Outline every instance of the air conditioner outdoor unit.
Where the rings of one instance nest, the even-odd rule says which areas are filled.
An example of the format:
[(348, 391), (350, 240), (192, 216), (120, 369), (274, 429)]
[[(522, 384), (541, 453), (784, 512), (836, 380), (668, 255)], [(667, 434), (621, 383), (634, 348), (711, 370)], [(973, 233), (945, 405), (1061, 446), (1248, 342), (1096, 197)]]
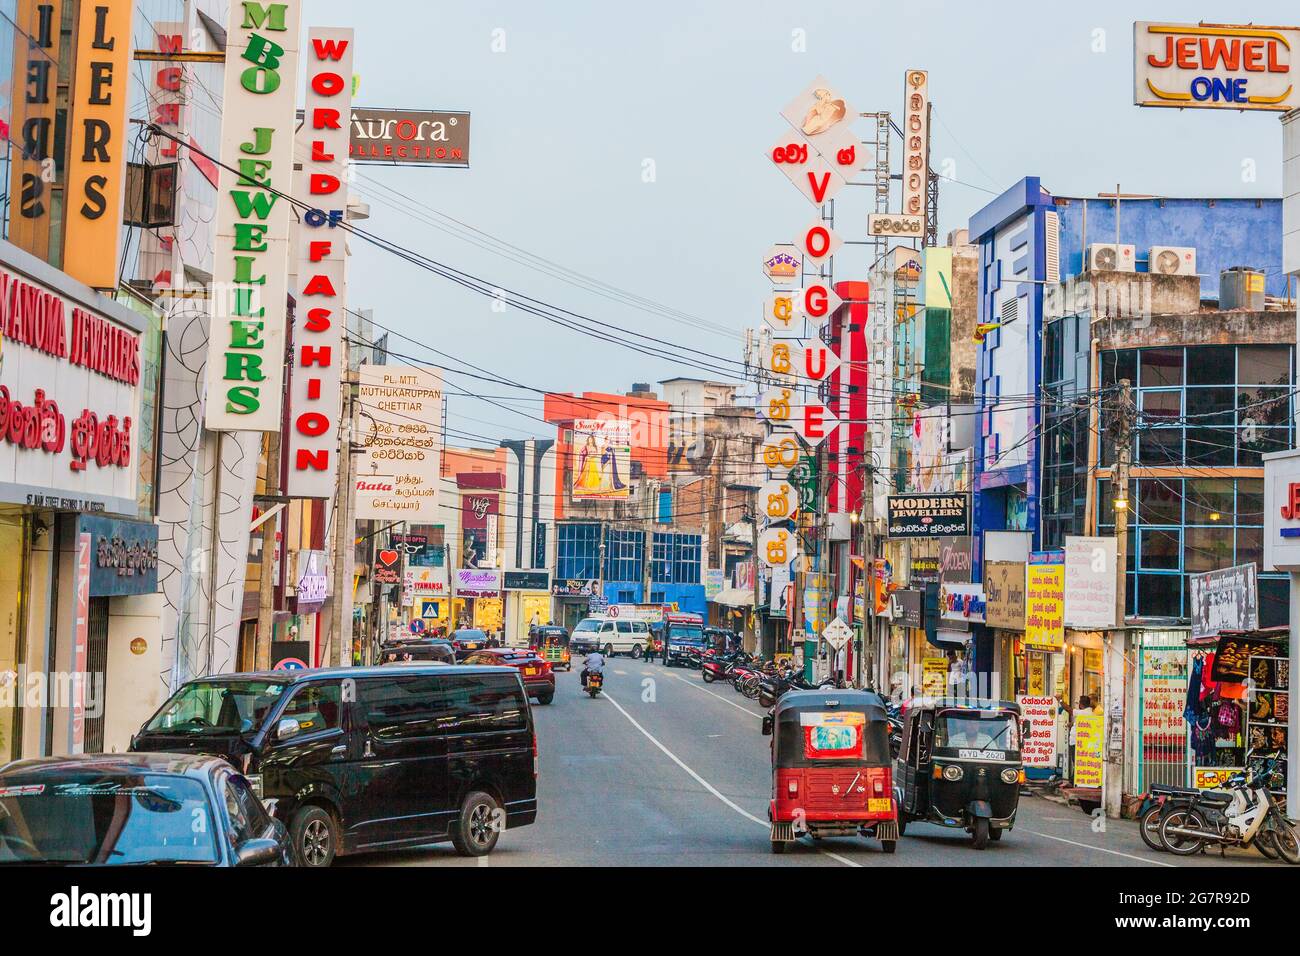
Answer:
[(1123, 245), (1096, 243), (1089, 245), (1088, 256), (1088, 270), (1098, 272), (1135, 272), (1135, 247), (1130, 244)]
[(1154, 246), (1149, 249), (1148, 270), (1151, 274), (1171, 275), (1196, 275), (1196, 249), (1189, 247), (1174, 247)]

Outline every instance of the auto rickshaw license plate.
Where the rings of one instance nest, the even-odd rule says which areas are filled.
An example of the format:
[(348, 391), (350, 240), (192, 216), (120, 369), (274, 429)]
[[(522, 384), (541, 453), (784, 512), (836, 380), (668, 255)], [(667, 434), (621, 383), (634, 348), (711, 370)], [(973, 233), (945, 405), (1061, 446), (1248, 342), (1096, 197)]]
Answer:
[(885, 798), (868, 798), (868, 812), (889, 812), (891, 808), (891, 799), (887, 797)]

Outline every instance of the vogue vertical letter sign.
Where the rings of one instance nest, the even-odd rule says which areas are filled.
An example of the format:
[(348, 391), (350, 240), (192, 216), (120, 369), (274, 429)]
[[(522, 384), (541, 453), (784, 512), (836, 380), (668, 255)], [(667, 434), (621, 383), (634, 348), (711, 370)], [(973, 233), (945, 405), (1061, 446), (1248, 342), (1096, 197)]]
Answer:
[(225, 431), (276, 431), (280, 426), (289, 243), (290, 203), (276, 195), (291, 191), (299, 26), (301, 0), (273, 3), (234, 0), (230, 11), (224, 93), (211, 323), (207, 369), (206, 425), (209, 429)]

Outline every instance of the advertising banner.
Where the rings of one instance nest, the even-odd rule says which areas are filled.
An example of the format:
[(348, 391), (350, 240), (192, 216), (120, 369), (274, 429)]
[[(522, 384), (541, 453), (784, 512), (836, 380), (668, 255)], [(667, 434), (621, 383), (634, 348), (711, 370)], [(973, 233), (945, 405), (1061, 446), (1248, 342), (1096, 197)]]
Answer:
[(271, 191), (291, 192), (301, 0), (266, 6), (231, 3), (226, 35), (227, 67), (224, 72), (219, 178), (213, 258), (212, 315), (206, 371), (205, 426), (214, 431), (280, 431), (288, 283), (290, 203), (281, 200)]
[(1018, 631), (1025, 631), (1026, 609), (1026, 564), (1021, 562), (989, 562), (984, 565), (984, 589), (986, 604), (986, 622), (989, 626)]
[(1046, 563), (1031, 561), (1026, 568), (1026, 610), (1024, 643), (1028, 646), (1040, 649), (1056, 651), (1062, 649), (1064, 642), (1064, 563)]
[(350, 138), (348, 148), (352, 162), (360, 164), (421, 165), (469, 167), (470, 113), (449, 111), (420, 111), (356, 107), (351, 110)]
[(1215, 636), (1222, 631), (1254, 630), (1259, 627), (1256, 565), (1252, 563), (1188, 576), (1190, 615), (1192, 623), (1191, 637)]
[(1103, 731), (1104, 719), (1102, 715), (1080, 714), (1075, 717), (1074, 785), (1078, 787), (1100, 788), (1103, 784)]
[(500, 592), (500, 572), (492, 569), (461, 568), (453, 571), (454, 590), (456, 595), (460, 596), (481, 597), (498, 597)]
[(1057, 703), (1054, 697), (1045, 695), (1027, 696), (1017, 696), (1023, 719), (1030, 723), (1029, 734), (1022, 740), (1021, 755), (1024, 767), (1053, 767), (1056, 763), (1056, 719)]
[(969, 519), (970, 499), (968, 494), (960, 493), (889, 495), (887, 499), (888, 523), (888, 537), (893, 538), (920, 538), (970, 535)]
[(627, 499), (630, 495), (631, 427), (629, 421), (617, 419), (582, 419), (573, 421), (571, 498), (577, 500)]
[(75, 77), (71, 89), (71, 114), (67, 125), (69, 142), (66, 197), (63, 202), (66, 235), (62, 261), (66, 273), (96, 289), (115, 289), (118, 283), (128, 141), (126, 119), (132, 43), (133, 3), (80, 3), (76, 35)]
[(1300, 107), (1294, 58), (1300, 51), (1300, 28), (1245, 25), (1134, 22), (1134, 102), (1138, 106), (1278, 111), (1283, 112)]
[(923, 658), (922, 665), (922, 694), (929, 696), (942, 696), (946, 693), (949, 668), (949, 660), (945, 657)]
[(287, 445), (286, 494), (290, 497), (333, 497), (337, 479), (343, 380), (347, 245), (343, 228), (348, 198), (347, 129), (337, 120), (350, 110), (353, 68), (353, 32), (350, 28), (309, 28), (306, 50), (306, 101), (298, 157), (301, 167), (294, 177), (294, 195), (318, 207), (302, 213), (297, 268), (298, 279), (289, 388), (289, 425), (285, 432)]
[(442, 438), (442, 380), (437, 370), (408, 366), (362, 364), (360, 368), (359, 401), (361, 413), (358, 440), (366, 452), (357, 460), (357, 519), (437, 523), (443, 518), (438, 507)]
[(1117, 540), (1113, 537), (1085, 537), (1067, 536), (1065, 540), (1064, 559), (1064, 583), (1065, 591), (1064, 626), (1080, 629), (1108, 629), (1116, 626), (1117, 595)]
[(941, 618), (946, 621), (952, 621), (964, 623), (981, 623), (985, 621), (986, 604), (982, 585), (967, 583), (947, 583), (942, 585), (939, 598)]
[(33, 507), (72, 511), (106, 511), (133, 516), (138, 510), (141, 354), (140, 317), (64, 275), (44, 268), (49, 284), (30, 277), (39, 265), (30, 256), (4, 243), (0, 247), (0, 499)]

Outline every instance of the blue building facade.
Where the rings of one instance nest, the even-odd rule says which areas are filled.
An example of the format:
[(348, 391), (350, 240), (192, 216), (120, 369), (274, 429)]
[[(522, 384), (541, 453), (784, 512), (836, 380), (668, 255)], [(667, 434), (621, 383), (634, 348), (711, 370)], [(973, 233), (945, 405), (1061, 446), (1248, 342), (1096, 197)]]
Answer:
[[(561, 523), (557, 528), (557, 579), (603, 579), (602, 597), (609, 603), (643, 603), (676, 604), (682, 612), (707, 614), (707, 605), (702, 573), (702, 536), (694, 533), (652, 532), (647, 554), (645, 530), (606, 528), (602, 537), (601, 524), (592, 522)], [(647, 596), (644, 587), (646, 559), (650, 562), (650, 590)], [(602, 540), (604, 544), (604, 562), (602, 575), (600, 551)]]

